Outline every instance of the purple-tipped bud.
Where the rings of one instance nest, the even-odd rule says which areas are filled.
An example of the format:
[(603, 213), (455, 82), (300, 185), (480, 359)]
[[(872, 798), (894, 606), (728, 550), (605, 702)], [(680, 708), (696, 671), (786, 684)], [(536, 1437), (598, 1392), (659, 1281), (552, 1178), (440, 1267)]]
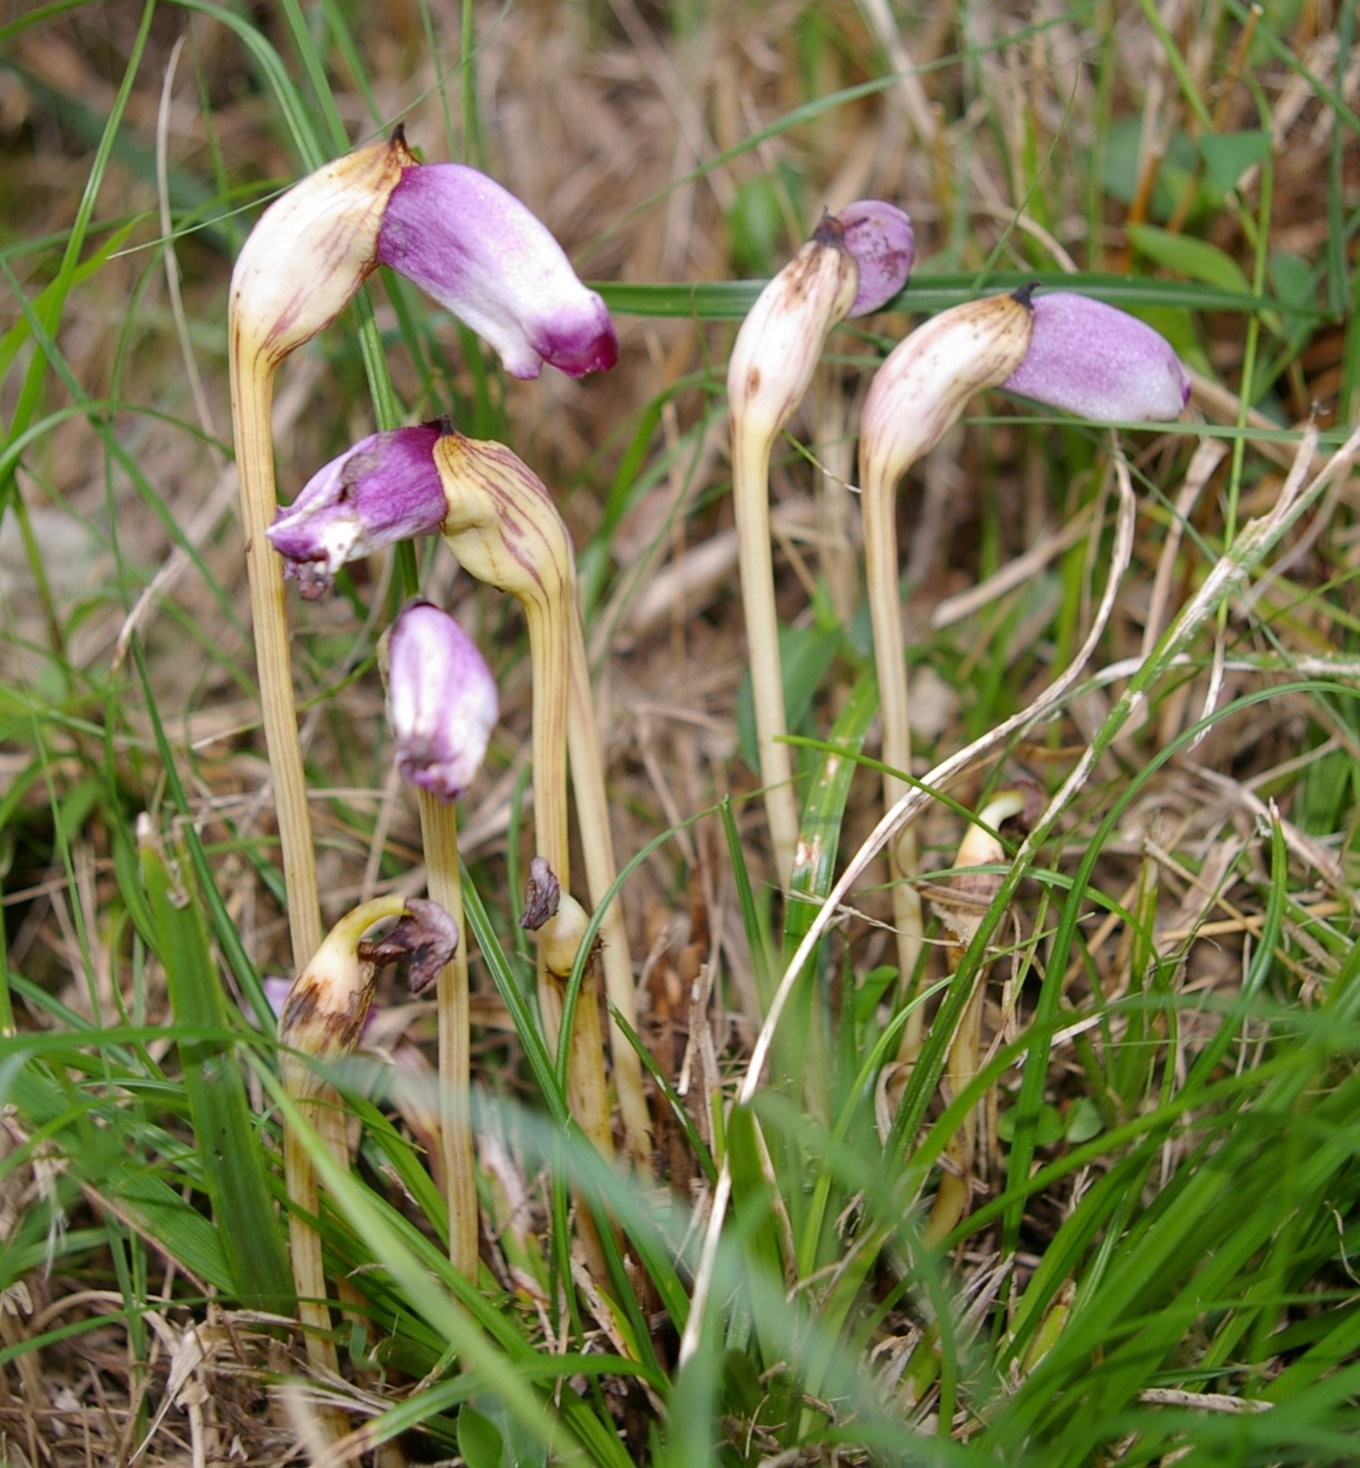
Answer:
[(326, 593), (336, 572), (344, 564), (401, 540), (441, 530), (447, 506), (433, 459), (433, 449), (443, 430), (437, 423), (372, 434), (314, 474), (292, 505), (280, 511), (266, 535), (285, 561), (285, 575), (297, 580), (303, 599), (315, 599)]
[(1124, 312), (1089, 297), (1064, 291), (1036, 297), (1033, 302), (1034, 328), (1030, 348), (1021, 366), (1001, 384), (1002, 388), (1097, 422), (1165, 421), (1177, 418), (1190, 398), (1190, 378), (1169, 343), (1151, 327)]
[(558, 242), (525, 205), (485, 175), (458, 164), (432, 164), (407, 167), (387, 202), (378, 239), (378, 260), (414, 281), (494, 347), (511, 376), (535, 379), (544, 361), (575, 377), (614, 366), (619, 349), (605, 303), (579, 281)]
[(854, 317), (878, 310), (905, 286), (914, 260), (914, 232), (908, 214), (895, 206), (879, 200), (863, 200), (847, 205), (837, 216), (844, 231), (844, 244), (855, 259), (859, 270), (858, 288), (848, 314)]
[(388, 652), (388, 712), (395, 742), (397, 767), (404, 778), (444, 802), (455, 800), (471, 783), (483, 761), (490, 734), (499, 716), (498, 694), (492, 674), (476, 646), (452, 617), (430, 603), (417, 600), (407, 605), (393, 627)]

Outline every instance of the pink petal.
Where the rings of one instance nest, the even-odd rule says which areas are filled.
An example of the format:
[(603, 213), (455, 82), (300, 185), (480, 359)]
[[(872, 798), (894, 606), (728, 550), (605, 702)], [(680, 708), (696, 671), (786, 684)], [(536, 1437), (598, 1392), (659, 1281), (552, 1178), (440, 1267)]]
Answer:
[(454, 164), (431, 164), (408, 167), (388, 201), (378, 241), (378, 260), (413, 280), (496, 349), (508, 373), (521, 378), (536, 378), (544, 361), (576, 377), (615, 365), (618, 344), (604, 301), (580, 282), (555, 238), (524, 204), (488, 177), (471, 168)]
[(1090, 297), (1068, 292), (1055, 292), (1034, 298), (1034, 330), (1030, 349), (1020, 368), (1001, 384), (1003, 388), (1095, 422), (1167, 421), (1179, 416), (1190, 396), (1190, 377), (1168, 342), (1154, 329), (1126, 313)]

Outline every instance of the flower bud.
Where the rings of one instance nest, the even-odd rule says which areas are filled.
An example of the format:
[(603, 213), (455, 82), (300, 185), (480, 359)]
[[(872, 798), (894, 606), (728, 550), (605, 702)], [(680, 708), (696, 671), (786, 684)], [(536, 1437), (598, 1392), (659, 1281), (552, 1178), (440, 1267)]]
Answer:
[(388, 200), (413, 158), (399, 132), (391, 141), (369, 145), (324, 166), (289, 189), (264, 212), (247, 239), (234, 269), (230, 296), (232, 326), (273, 366), (332, 322), (376, 265), (379, 231)]
[(340, 566), (398, 541), (439, 531), (445, 516), (445, 500), (432, 453), (443, 429), (436, 423), (373, 434), (324, 466), (307, 484), (290, 507), (280, 511), (266, 534), (285, 561), (285, 575), (297, 580), (303, 599), (316, 599), (326, 592)]
[(1067, 291), (1038, 296), (1033, 303), (1034, 327), (1030, 348), (1022, 364), (1000, 385), (1005, 389), (1096, 422), (1162, 421), (1177, 418), (1190, 398), (1190, 377), (1168, 342), (1154, 329), (1126, 313), (1097, 300)]
[(408, 168), (388, 199), (378, 240), (378, 261), (406, 275), (496, 348), (508, 373), (518, 378), (536, 378), (544, 361), (575, 377), (614, 366), (618, 344), (603, 300), (580, 282), (556, 239), (525, 205), (491, 179), (473, 169), (455, 164), (432, 164)]
[(389, 718), (395, 743), (397, 768), (405, 779), (444, 802), (452, 802), (468, 788), (482, 764), (491, 732), (499, 716), (498, 694), (492, 674), (475, 644), (451, 616), (426, 601), (409, 602), (392, 628), (388, 648), (387, 693)]
[(871, 382), (861, 420), (861, 477), (867, 480), (870, 466), (893, 484), (908, 467), (938, 443), (974, 394), (1003, 381), (1019, 367), (1029, 347), (1033, 328), (1033, 314), (1026, 291), (965, 302), (937, 315), (916, 328), (889, 354)]
[(1044, 793), (1034, 782), (1024, 779), (996, 793), (967, 828), (955, 853), (954, 872), (945, 885), (930, 893), (930, 901), (940, 917), (947, 939), (951, 964), (956, 965), (978, 930), (988, 906), (1002, 886), (1002, 873), (975, 869), (1004, 865), (1007, 851), (995, 832), (1012, 820), (1022, 832), (1030, 830), (1044, 804)]
[(738, 331), (726, 379), (732, 423), (761, 436), (776, 434), (805, 395), (821, 356), (828, 331), (845, 317), (855, 299), (858, 286), (858, 265), (845, 244), (841, 222), (828, 215), (796, 256), (762, 291)]
[(534, 935), (548, 972), (557, 978), (565, 980), (570, 976), (589, 925), (589, 917), (582, 905), (568, 893), (563, 892), (558, 879), (545, 858), (536, 855), (531, 863), (520, 926)]
[(433, 455), (445, 503), (444, 534), (446, 542), (464, 569), (477, 579), (515, 596), (523, 604), (556, 605), (575, 576), (567, 529), (546, 486), (513, 451), (499, 442), (474, 440), (454, 431), (442, 435)]
[[(419, 989), (450, 960), (458, 944), (457, 927), (443, 909), (431, 901), (391, 896), (372, 900), (349, 913), (335, 925), (285, 996), (279, 1018), (279, 1039), (282, 1046), (323, 1061), (333, 1061), (351, 1053), (358, 1044), (371, 1003), (377, 965), (403, 956), (412, 958), (411, 987)], [(381, 941), (366, 945), (363, 934), (375, 924), (395, 916), (401, 920)], [(289, 1078), (296, 1083), (303, 1078), (295, 1063), (289, 1066)]]
[(843, 208), (837, 216), (844, 231), (844, 244), (856, 260), (859, 272), (858, 290), (848, 312), (849, 317), (857, 317), (879, 309), (905, 286), (914, 260), (914, 232), (908, 215), (893, 205), (877, 200), (861, 200)]

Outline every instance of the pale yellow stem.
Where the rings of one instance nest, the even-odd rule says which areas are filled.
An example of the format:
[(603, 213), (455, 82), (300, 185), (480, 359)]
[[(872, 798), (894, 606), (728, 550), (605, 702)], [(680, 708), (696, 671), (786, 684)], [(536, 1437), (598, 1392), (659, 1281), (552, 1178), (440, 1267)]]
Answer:
[[(570, 677), (570, 641), (565, 600), (554, 593), (551, 610), (537, 599), (524, 601), (529, 634), (533, 689), (533, 754), (536, 845), (566, 893), (570, 885), (567, 784), (567, 735)], [(614, 1154), (605, 1077), (595, 965), (587, 964), (576, 1006), (568, 1059), (568, 1098), (574, 1116), (599, 1151), (608, 1158)], [(551, 972), (541, 944), (537, 950), (541, 1005), (551, 1046), (556, 1047), (561, 1027), (566, 975)]]
[[(577, 818), (591, 904), (598, 909), (618, 876), (604, 773), (605, 767), (594, 706), (583, 628), (574, 583), (568, 598), (571, 614), (570, 686), (568, 718), (568, 743)], [(647, 1171), (651, 1164), (651, 1130), (639, 1056), (620, 1026), (610, 1021), (610, 1047), (626, 1149), (638, 1170)], [(636, 1035), (638, 1027), (636, 993), (621, 892), (604, 908), (599, 931), (602, 944), (601, 961), (609, 1000)]]
[[(861, 492), (866, 564), (866, 578), (882, 724), (881, 760), (893, 770), (910, 771), (912, 754), (905, 652), (899, 600), (898, 540), (896, 530), (896, 476), (875, 461), (861, 466)], [(906, 878), (916, 875), (917, 847), (914, 831), (910, 827), (897, 842), (889, 842), (887, 850), (900, 980), (904, 993), (916, 970), (924, 943), (924, 927), (921, 898)], [(919, 1005), (909, 1018), (898, 1055), (911, 1060), (919, 1048), (922, 1021)], [(909, 787), (894, 773), (883, 774), (884, 806), (890, 809)]]
[(440, 972), (437, 979), (440, 1171), (449, 1213), (448, 1255), (455, 1268), (473, 1283), (477, 1280), (478, 1263), (479, 1215), (475, 1176), (475, 1160), (469, 1108), (471, 1076), (468, 965), (455, 809), (422, 791), (419, 800), (424, 848), (426, 859), (428, 896), (450, 915), (459, 929), (460, 941), (451, 961)]
[[(290, 1257), (297, 1296), (297, 1317), (302, 1329), (307, 1361), (322, 1380), (340, 1377), (339, 1357), (332, 1338), (333, 1324), (328, 1303), (321, 1239), (311, 1220), (319, 1216), (319, 1192), (314, 1165), (303, 1143), (290, 1126), (285, 1132), (284, 1161), (285, 1183), (290, 1203), (288, 1220)], [(329, 1445), (340, 1442), (351, 1431), (348, 1415), (336, 1406), (318, 1405), (314, 1409), (321, 1432)], [(359, 1463), (357, 1454), (342, 1458), (345, 1463)]]
[[(567, 759), (575, 573), (570, 541), (564, 524), (545, 488), (510, 450), (497, 443), (472, 441), (453, 431), (440, 438), (433, 452), (448, 506), (444, 529), (446, 543), (468, 573), (515, 596), (524, 611), (529, 638), (532, 681), (532, 746), (536, 850), (552, 869), (564, 894), (570, 891), (568, 828)], [(612, 1158), (613, 1144), (599, 1015), (598, 974), (592, 961), (585, 968), (568, 1048), (567, 1100), (574, 1119), (603, 1156)], [(542, 940), (537, 944), (536, 963), (540, 1008), (549, 1045), (555, 1049), (560, 1035), (567, 973), (550, 970)], [(587, 1208), (579, 1209), (580, 1236), (592, 1274), (603, 1277), (603, 1256)]]
[[(1027, 794), (1023, 788), (998, 791), (969, 826), (958, 849), (954, 864), (959, 870), (949, 886), (965, 903), (945, 919), (952, 936), (946, 950), (951, 969), (957, 974), (986, 905), (1000, 886), (1000, 877), (990, 873), (969, 873), (967, 869), (1000, 863), (1006, 853), (992, 832), (1025, 809)], [(945, 1166), (930, 1215), (922, 1231), (923, 1242), (932, 1246), (943, 1240), (965, 1215), (969, 1203), (978, 1128), (978, 1106), (971, 1107), (945, 1149)], [(981, 1027), (988, 964), (979, 964), (972, 980), (972, 991), (951, 1041), (946, 1067), (951, 1101), (958, 1097), (979, 1071)]]
[(731, 415), (734, 517), (738, 540), (741, 590), (753, 694), (759, 765), (778, 883), (787, 884), (792, 870), (799, 834), (799, 817), (789, 745), (780, 742), (787, 732), (770, 536), (768, 473), (774, 430), (746, 422), (743, 414)]
[[(315, 1167), (306, 1143), (293, 1125), (287, 1124), (284, 1137), (285, 1184), (290, 1205), (288, 1216), (290, 1259), (308, 1360), (317, 1371), (339, 1377), (339, 1360), (331, 1335), (333, 1327), (329, 1306), (321, 1240), (313, 1221), (319, 1217), (320, 1201)], [(348, 1168), (350, 1156), (338, 1094), (319, 1077), (305, 1056), (284, 1051), (281, 1056), (280, 1071), (285, 1089), (303, 1118), (313, 1126), (336, 1161)], [(404, 900), (396, 895), (373, 900), (345, 916), (332, 932), (345, 944), (356, 947), (367, 928), (387, 918), (400, 916), (405, 909)], [(337, 1441), (349, 1431), (348, 1417), (336, 1408), (321, 1408), (318, 1415), (331, 1442)]]
[(277, 509), (270, 419), (274, 365), (257, 345), (244, 338), (234, 312), (229, 319), (231, 396), (245, 547), (262, 716), (279, 832), (294, 971), (303, 969), (320, 944), (322, 933), (311, 823), (295, 704), (281, 560), (264, 534)]

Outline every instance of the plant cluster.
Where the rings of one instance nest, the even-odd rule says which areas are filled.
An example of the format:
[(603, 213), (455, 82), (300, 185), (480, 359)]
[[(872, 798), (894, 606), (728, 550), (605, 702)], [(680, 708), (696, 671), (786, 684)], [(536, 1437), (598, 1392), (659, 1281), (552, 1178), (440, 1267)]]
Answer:
[[(262, 1421), (256, 1461), (510, 1464), (985, 1463), (1346, 1462), (1360, 1426), (1360, 1329), (1355, 1326), (1357, 955), (1353, 882), (1355, 708), (1346, 485), (1360, 435), (1284, 411), (1323, 284), (1268, 251), (1276, 148), (1191, 99), (1197, 154), (1128, 186), (1127, 240), (1151, 275), (1110, 268), (1093, 174), (1088, 236), (1048, 215), (1020, 148), (993, 258), (939, 226), (946, 191), (811, 206), (781, 171), (726, 196), (736, 265), (771, 279), (585, 283), (550, 229), (486, 170), (418, 158), (402, 126), (348, 152), (337, 113), (325, 148), (297, 122), (302, 179), (281, 187), (235, 251), (224, 331), (256, 682), (238, 672), (247, 727), (263, 732), (265, 835), (203, 812), (218, 783), (158, 707), (139, 602), (117, 646), (150, 711), (126, 770), (114, 684), (94, 717), (75, 696), (19, 699), (37, 751), (0, 802), (28, 842), (33, 791), (51, 790), (53, 863), (82, 894), (80, 786), (67, 793), (67, 761), (93, 761), (117, 902), (74, 913), (91, 1017), (24, 971), (30, 935), (6, 930), (0, 1061), (4, 1123), (0, 1202), (0, 1364), (38, 1401), (32, 1363), (124, 1322), (136, 1396), (122, 1430), (130, 1462), (173, 1406), (205, 1457), (204, 1361)], [(664, 617), (683, 622), (692, 575), (733, 610), (707, 648), (740, 646), (742, 763), (705, 798), (668, 798), (642, 840), (610, 738), (600, 666), (620, 631), (601, 593), (656, 488), (670, 519), (637, 570)], [(865, 90), (813, 96), (797, 126), (887, 89), (946, 177), (960, 177), (889, 17), (864, 10), (891, 66)], [(618, 472), (606, 503), (574, 516), (560, 488), (600, 467), (570, 429), (547, 451), (522, 423), (595, 391)], [(671, 319), (667, 341), (709, 364), (625, 419), (626, 320)], [(350, 444), (325, 464), (279, 410), (295, 377), (312, 403), (339, 402), (358, 358), (370, 401), (323, 437)], [(362, 750), (390, 752), (387, 804), (418, 811), (420, 847), (358, 815), (337, 771), (363, 770)], [(0, 496), (36, 547), (22, 482), (39, 441), (36, 374), (13, 404)], [(81, 1249), (115, 1284), (80, 1323), (28, 1292)], [(985, 532), (942, 590), (928, 569), (949, 498), (984, 507)], [(1250, 320), (1235, 397), (1186, 322), (1214, 309)], [(1209, 196), (1257, 252), (1253, 281), (1189, 247)], [(1005, 567), (1018, 466), (1066, 519)], [(65, 272), (4, 341), (49, 362), (88, 213)], [(0, 1464), (59, 1460), (0, 1397)], [(321, 699), (298, 698), (340, 617), (362, 628)], [(1360, 122), (1299, 41), (1296, 73), (1348, 138)], [(815, 477), (826, 522), (813, 566), (787, 500)], [(372, 840), (363, 885), (331, 890), (327, 846)], [(1146, 5), (1139, 24), (1193, 100), (1173, 30)], [(408, 370), (453, 317), (459, 350), (451, 372)], [(1276, 33), (1234, 12), (1233, 77)], [(656, 571), (681, 515), (719, 533)], [(283, 98), (296, 98), (262, 34), (235, 17)], [(1338, 160), (1332, 224), (1346, 242), (1358, 232)], [(761, 198), (784, 215), (791, 259), (758, 229)], [(970, 35), (960, 86), (1007, 44)], [(127, 949), (136, 982), (103, 986), (104, 955)], [(350, 685), (371, 691), (367, 726), (338, 713)], [(503, 827), (476, 845), (493, 770)], [(377, 322), (364, 287), (383, 270), (393, 308)], [(697, 386), (702, 409), (681, 429), (672, 401)], [(260, 940), (254, 892), (289, 936)], [(445, 391), (451, 379), (492, 385), (472, 404)], [(923, 240), (975, 268), (944, 276)], [(1104, 266), (1076, 273), (1058, 237)]]

